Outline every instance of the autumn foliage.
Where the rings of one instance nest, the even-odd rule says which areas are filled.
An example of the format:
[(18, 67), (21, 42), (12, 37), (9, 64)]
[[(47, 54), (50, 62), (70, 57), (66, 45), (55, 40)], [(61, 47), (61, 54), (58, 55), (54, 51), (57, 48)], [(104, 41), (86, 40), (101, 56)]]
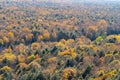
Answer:
[(67, 3), (68, 4), (54, 3), (47, 2), (36, 0), (30, 0), (30, 2), (25, 0), (19, 0), (11, 1), (7, 0), (0, 1), (0, 80), (120, 80), (120, 21), (120, 3), (86, 3), (76, 4), (78, 3), (73, 4)]

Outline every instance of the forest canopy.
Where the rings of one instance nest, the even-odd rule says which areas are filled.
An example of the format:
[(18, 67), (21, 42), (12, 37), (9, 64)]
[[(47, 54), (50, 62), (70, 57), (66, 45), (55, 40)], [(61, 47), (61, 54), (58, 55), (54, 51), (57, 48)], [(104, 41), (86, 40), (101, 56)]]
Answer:
[(29, 0), (31, 1), (23, 0), (1, 0), (0, 3), (0, 80), (119, 80), (120, 78), (120, 21), (120, 3), (116, 1), (112, 1), (105, 0), (101, 1), (91, 0), (81, 1), (75, 0), (66, 0), (65, 2), (61, 2), (64, 0), (49, 1), (51, 0)]

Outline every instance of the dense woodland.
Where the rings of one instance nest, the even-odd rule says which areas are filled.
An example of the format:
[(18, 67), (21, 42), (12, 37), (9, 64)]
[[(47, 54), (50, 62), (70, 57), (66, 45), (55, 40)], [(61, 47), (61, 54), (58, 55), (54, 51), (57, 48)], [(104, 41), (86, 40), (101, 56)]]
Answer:
[(56, 4), (48, 2), (22, 2), (8, 1), (0, 2), (0, 80), (120, 80), (120, 3), (91, 3), (69, 4), (62, 4), (58, 3)]

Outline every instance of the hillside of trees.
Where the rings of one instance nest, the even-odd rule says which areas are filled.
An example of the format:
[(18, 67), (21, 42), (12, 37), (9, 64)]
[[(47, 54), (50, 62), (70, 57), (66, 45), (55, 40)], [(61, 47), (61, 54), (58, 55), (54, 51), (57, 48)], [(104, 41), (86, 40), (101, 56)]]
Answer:
[(55, 4), (50, 2), (28, 2), (2, 1), (0, 4), (0, 80), (120, 80), (120, 13), (120, 3), (90, 3), (68, 4), (64, 5), (60, 3)]

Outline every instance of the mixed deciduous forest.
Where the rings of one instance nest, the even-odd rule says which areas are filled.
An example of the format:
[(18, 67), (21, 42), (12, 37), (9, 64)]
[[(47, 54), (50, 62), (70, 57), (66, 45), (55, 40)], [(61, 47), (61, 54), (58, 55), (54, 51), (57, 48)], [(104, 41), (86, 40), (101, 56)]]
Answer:
[(78, 3), (70, 4), (63, 3), (41, 2), (32, 0), (30, 1), (20, 0), (22, 1), (4, 1), (4, 0), (0, 2), (0, 80), (120, 80), (120, 3), (116, 2), (98, 3), (94, 3), (90, 2), (82, 3), (76, 4)]

